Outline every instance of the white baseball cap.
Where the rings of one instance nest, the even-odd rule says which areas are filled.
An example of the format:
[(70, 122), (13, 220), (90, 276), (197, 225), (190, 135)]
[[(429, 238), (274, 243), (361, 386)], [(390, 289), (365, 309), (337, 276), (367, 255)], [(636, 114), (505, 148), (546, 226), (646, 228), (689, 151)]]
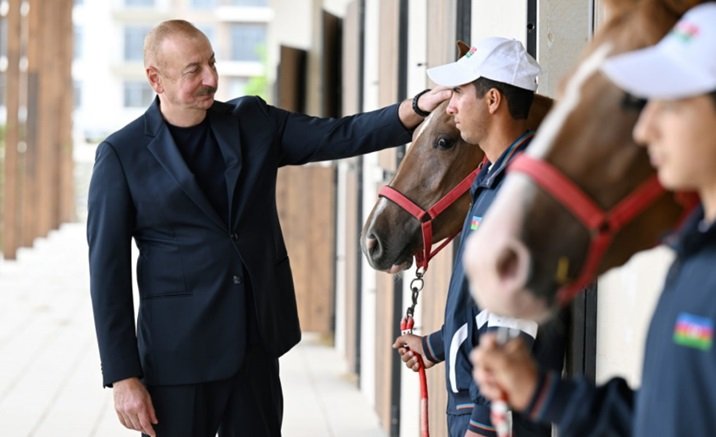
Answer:
[(528, 54), (523, 45), (517, 40), (499, 37), (490, 37), (480, 41), (477, 46), (471, 48), (465, 55), (455, 62), (428, 69), (427, 73), (431, 80), (437, 84), (452, 87), (463, 85), (482, 77), (532, 91), (537, 90), (537, 77), (541, 72), (541, 68), (532, 56)]
[(674, 27), (672, 31), (654, 46), (618, 55), (608, 59), (602, 66), (602, 71), (621, 88), (634, 95), (645, 98), (674, 99), (689, 97), (707, 93), (716, 90), (716, 3), (711, 2), (691, 8)]

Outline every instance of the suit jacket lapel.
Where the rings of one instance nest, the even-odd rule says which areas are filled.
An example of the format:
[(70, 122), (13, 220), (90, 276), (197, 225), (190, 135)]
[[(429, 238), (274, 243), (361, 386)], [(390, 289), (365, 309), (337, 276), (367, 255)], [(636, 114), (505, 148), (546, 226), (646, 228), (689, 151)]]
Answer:
[(213, 106), (209, 112), (210, 122), (212, 131), (223, 156), (226, 166), (225, 176), (229, 205), (229, 223), (235, 223), (236, 219), (236, 213), (235, 196), (238, 179), (242, 168), (241, 149), (240, 144), (239, 127), (236, 119), (230, 116), (231, 107), (223, 103), (217, 102)]
[(175, 180), (188, 197), (221, 229), (226, 230), (226, 225), (211, 205), (199, 186), (180, 153), (158, 108), (158, 100), (146, 113), (147, 120), (146, 127), (147, 135), (154, 137), (147, 147), (161, 165)]

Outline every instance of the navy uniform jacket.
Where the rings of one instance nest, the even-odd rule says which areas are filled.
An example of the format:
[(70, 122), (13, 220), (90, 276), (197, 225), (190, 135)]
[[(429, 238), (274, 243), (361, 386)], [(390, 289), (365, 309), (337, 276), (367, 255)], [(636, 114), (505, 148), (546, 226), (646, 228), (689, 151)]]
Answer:
[[(301, 336), (289, 262), (277, 215), (275, 196), (277, 169), (281, 166), (341, 158), (369, 152), (410, 141), (410, 134), (399, 121), (398, 104), (365, 114), (337, 119), (322, 119), (288, 112), (268, 105), (258, 97), (244, 97), (225, 103), (216, 101), (208, 112), (209, 125), (224, 159), (229, 205), (229, 221), (218, 216), (187, 167), (160, 112), (158, 98), (143, 115), (106, 139), (98, 148), (89, 192), (88, 235), (92, 301), (105, 385), (133, 376), (143, 377), (147, 384), (188, 384), (229, 378), (239, 370), (247, 340), (247, 311), (255, 311), (262, 347), (278, 357), (298, 342)], [(133, 238), (139, 250), (136, 275), (139, 297), (136, 335), (132, 291), (131, 243)], [(251, 287), (255, 308), (247, 308), (246, 288)]]
[(700, 208), (686, 222), (682, 231), (671, 242), (677, 255), (667, 275), (664, 287), (650, 324), (645, 350), (641, 388), (638, 392), (631, 390), (623, 379), (616, 377), (603, 386), (595, 387), (584, 379), (561, 381), (558, 376), (550, 372), (542, 373), (537, 391), (528, 409), (529, 414), (536, 420), (551, 421), (558, 424), (561, 436), (634, 436), (639, 437), (716, 436), (716, 348), (713, 343), (716, 318), (716, 225), (704, 226), (701, 222), (704, 211)]
[[(503, 181), (509, 162), (527, 147), (533, 136), (533, 132), (526, 132), (512, 143), (492, 166), (485, 165), (479, 173), (471, 189), (473, 201), (463, 226), (448, 291), (444, 323), (440, 330), (423, 338), (423, 347), (427, 358), (434, 362), (445, 361), (448, 401), (447, 414), (452, 415), (470, 414), (469, 429), (481, 435), (494, 436), (495, 432), (489, 417), (489, 401), (481, 395), (472, 375), (472, 365), (469, 358), (472, 349), (479, 344), (480, 334), (502, 326), (519, 329), (524, 340), (535, 348), (539, 361), (549, 368), (558, 370), (562, 368), (565, 326), (556, 326), (564, 320), (555, 321), (555, 326), (539, 327), (535, 322), (497, 317), (477, 307), (471, 295), (462, 260), (465, 239), (478, 228), (481, 220), (496, 196)], [(537, 426), (515, 414), (513, 425), (515, 437), (530, 436), (550, 436), (549, 427)], [(464, 435), (466, 429), (451, 429), (451, 435)]]

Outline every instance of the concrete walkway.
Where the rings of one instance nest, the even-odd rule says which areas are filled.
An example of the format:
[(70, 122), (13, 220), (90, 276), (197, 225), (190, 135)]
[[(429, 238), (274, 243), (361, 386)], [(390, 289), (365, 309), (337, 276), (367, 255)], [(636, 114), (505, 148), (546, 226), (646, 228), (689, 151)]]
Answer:
[[(100, 368), (92, 320), (88, 286), (87, 253), (83, 224), (69, 224), (37, 241), (34, 248), (20, 250), (17, 261), (0, 261), (0, 437), (107, 437), (138, 436), (137, 432), (124, 430), (114, 415), (111, 390), (101, 389)], [(344, 362), (332, 348), (323, 345), (314, 337), (307, 335), (303, 342), (280, 360), (285, 400), (283, 435), (287, 437), (386, 437), (379, 427), (376, 416), (366, 399), (346, 376)]]

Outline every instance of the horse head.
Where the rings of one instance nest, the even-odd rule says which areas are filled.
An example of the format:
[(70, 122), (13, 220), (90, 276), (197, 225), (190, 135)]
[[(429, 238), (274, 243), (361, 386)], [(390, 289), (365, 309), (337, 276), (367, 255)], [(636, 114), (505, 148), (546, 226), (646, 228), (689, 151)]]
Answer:
[[(381, 194), (362, 228), (361, 247), (371, 266), (376, 269), (394, 273), (410, 267), (414, 255), (427, 267), (432, 242), (450, 238), (459, 232), (470, 204), (468, 189), (472, 176), (485, 154), (477, 145), (467, 143), (461, 137), (452, 117), (446, 112), (447, 100), (434, 110), (414, 132), (411, 145), (387, 188), (381, 189)], [(537, 95), (528, 118), (529, 127), (536, 128), (552, 104), (552, 99)], [(469, 50), (469, 46), (459, 43), (460, 57)]]
[(577, 67), (562, 83), (557, 104), (550, 113), (522, 158), (513, 163), (501, 191), (466, 248), (465, 262), (474, 295), (481, 307), (506, 315), (544, 319), (561, 304), (565, 303), (597, 275), (626, 262), (632, 254), (653, 246), (684, 214), (684, 207), (673, 194), (666, 192), (659, 186), (645, 150), (633, 142), (632, 132), (640, 110), (631, 98), (613, 84), (600, 71), (600, 64), (609, 56), (654, 44), (660, 40), (688, 7), (696, 2), (643, 0), (619, 5), (586, 48)]

